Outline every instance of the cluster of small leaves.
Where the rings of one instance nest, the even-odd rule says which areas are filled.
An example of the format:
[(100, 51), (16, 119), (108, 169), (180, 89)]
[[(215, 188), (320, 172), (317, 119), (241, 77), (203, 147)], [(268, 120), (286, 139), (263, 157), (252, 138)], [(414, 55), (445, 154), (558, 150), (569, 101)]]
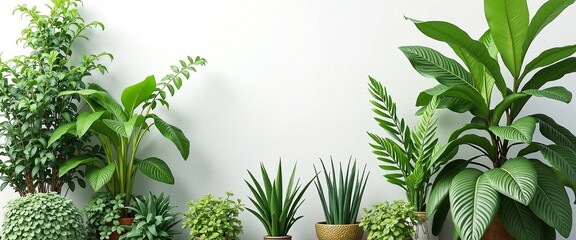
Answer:
[(180, 221), (176, 219), (178, 215), (171, 210), (175, 207), (170, 205), (170, 197), (163, 194), (156, 196), (151, 193), (146, 197), (137, 197), (130, 208), (134, 214), (134, 221), (132, 225), (127, 227), (128, 232), (120, 237), (120, 239), (136, 239), (140, 240), (144, 239), (151, 240), (173, 240), (175, 235), (179, 234), (178, 230), (171, 229)]
[(61, 125), (76, 120), (78, 96), (58, 96), (62, 91), (83, 89), (85, 85), (81, 79), (91, 75), (91, 71), (98, 70), (102, 73), (106, 72), (106, 67), (98, 63), (101, 57), (113, 57), (107, 53), (83, 55), (80, 60), (72, 62), (72, 47), (77, 39), (87, 39), (82, 33), (89, 28), (104, 28), (101, 22), (86, 23), (76, 9), (81, 2), (77, 0), (52, 0), (52, 5), (47, 5), (50, 11), (47, 15), (43, 14), (34, 6), (19, 5), (14, 12), (21, 13), (23, 18), (29, 19), (29, 24), (22, 32), (22, 36), (16, 41), (31, 51), (28, 55), (17, 56), (5, 61), (0, 59), (0, 112), (4, 117), (0, 123), (0, 132), (6, 139), (6, 143), (0, 147), (0, 155), (7, 158), (0, 169), (1, 190), (9, 186), (22, 195), (29, 193), (54, 191), (59, 193), (64, 185), (68, 184), (72, 191), (75, 187), (74, 181), (78, 179), (78, 184), (83, 187), (82, 172), (72, 171), (63, 176), (58, 176), (59, 165), (71, 157), (80, 154), (97, 152), (100, 148), (88, 145), (88, 136), (79, 140), (73, 137), (66, 137), (49, 147), (47, 143), (53, 130)]
[(183, 223), (183, 228), (190, 228), (190, 233), (191, 239), (198, 237), (202, 240), (219, 240), (223, 239), (234, 240), (240, 240), (237, 236), (243, 232), (243, 228), (241, 222), (238, 218), (240, 212), (244, 211), (244, 205), (242, 204), (240, 199), (234, 200), (230, 199), (234, 194), (230, 192), (226, 192), (226, 197), (220, 197), (216, 198), (209, 193), (196, 202), (190, 201), (186, 204), (190, 207), (188, 211), (183, 214), (185, 220)]
[(29, 195), (9, 202), (7, 206), (2, 227), (2, 234), (1, 239), (8, 240), (52, 240), (56, 239), (63, 240), (74, 240), (83, 239), (84, 233), (84, 226), (82, 214), (79, 209), (75, 206), (71, 200), (53, 193), (40, 193)]
[(194, 58), (188, 55), (187, 60), (179, 60), (180, 66), (174, 65), (170, 66), (173, 73), (168, 74), (159, 81), (156, 88), (150, 98), (144, 103), (143, 108), (149, 107), (151, 109), (155, 109), (159, 103), (169, 108), (169, 103), (166, 101), (168, 92), (172, 96), (174, 96), (175, 92), (181, 88), (183, 83), (182, 75), (187, 81), (190, 77), (190, 72), (196, 72), (196, 66), (203, 66), (207, 63), (205, 59), (198, 56)]
[(124, 232), (125, 229), (119, 222), (122, 212), (125, 208), (124, 203), (124, 194), (119, 194), (115, 196), (107, 192), (97, 192), (85, 206), (84, 210), (87, 220), (86, 234), (85, 235), (87, 240), (100, 240), (109, 239), (109, 236), (115, 231), (119, 233)]
[(396, 200), (391, 204), (388, 202), (373, 204), (372, 209), (364, 209), (365, 214), (361, 219), (360, 225), (364, 230), (368, 232), (368, 240), (402, 240), (415, 235), (415, 225), (417, 225), (419, 220), (415, 213), (415, 207), (408, 203), (402, 200)]

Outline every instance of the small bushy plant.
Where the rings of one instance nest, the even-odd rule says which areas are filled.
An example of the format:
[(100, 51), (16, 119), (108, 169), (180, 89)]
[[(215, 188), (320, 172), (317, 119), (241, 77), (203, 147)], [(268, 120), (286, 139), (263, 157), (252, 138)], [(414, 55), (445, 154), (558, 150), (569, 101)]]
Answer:
[(99, 240), (109, 239), (109, 236), (115, 231), (119, 233), (124, 232), (124, 227), (119, 222), (122, 212), (125, 207), (123, 203), (124, 201), (124, 194), (113, 195), (107, 192), (97, 192), (92, 198), (84, 207), (84, 212), (86, 215), (87, 220), (86, 239), (91, 240)]
[(240, 212), (244, 211), (244, 205), (242, 204), (240, 199), (234, 200), (230, 199), (234, 194), (230, 192), (226, 192), (226, 197), (220, 197), (216, 198), (209, 193), (196, 202), (190, 201), (186, 204), (190, 207), (188, 211), (183, 214), (185, 220), (183, 224), (183, 228), (190, 228), (190, 233), (191, 239), (198, 237), (202, 240), (216, 240), (221, 239), (234, 240), (238, 240), (240, 239), (236, 236), (244, 232), (241, 222), (238, 218)]
[(163, 194), (156, 196), (151, 193), (146, 197), (137, 197), (128, 209), (132, 210), (134, 214), (134, 221), (132, 225), (125, 228), (129, 231), (120, 237), (120, 239), (156, 240), (173, 240), (175, 235), (179, 234), (178, 230), (171, 229), (180, 221), (176, 219), (178, 215), (171, 210), (175, 207), (170, 205), (170, 197)]
[(39, 193), (19, 198), (8, 203), (4, 217), (4, 222), (2, 226), (2, 234), (1, 239), (6, 240), (52, 240), (56, 239), (61, 240), (74, 240), (83, 239), (84, 231), (83, 217), (79, 209), (73, 204), (71, 200), (53, 193)]
[(372, 209), (364, 209), (366, 214), (362, 217), (360, 225), (364, 230), (368, 232), (368, 240), (403, 240), (409, 237), (413, 237), (415, 234), (414, 226), (418, 223), (418, 218), (415, 213), (415, 207), (410, 204), (402, 200), (396, 200), (391, 204), (388, 202), (373, 204)]

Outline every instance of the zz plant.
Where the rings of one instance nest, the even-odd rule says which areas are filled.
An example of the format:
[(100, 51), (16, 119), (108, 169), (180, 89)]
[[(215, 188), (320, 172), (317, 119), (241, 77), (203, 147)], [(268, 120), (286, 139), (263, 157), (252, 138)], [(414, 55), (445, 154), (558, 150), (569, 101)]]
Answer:
[(82, 188), (86, 185), (82, 177), (84, 173), (73, 168), (65, 173), (60, 173), (59, 168), (63, 163), (79, 155), (88, 154), (98, 151), (97, 147), (89, 147), (87, 137), (77, 139), (72, 136), (63, 137), (49, 147), (48, 142), (54, 129), (76, 120), (77, 108), (76, 103), (79, 97), (70, 95), (59, 95), (64, 91), (85, 89), (83, 79), (98, 69), (102, 74), (107, 71), (106, 67), (98, 63), (101, 57), (112, 57), (109, 53), (73, 55), (72, 49), (80, 39), (86, 39), (85, 31), (94, 28), (104, 29), (104, 25), (98, 21), (86, 22), (77, 10), (82, 1), (76, 0), (52, 0), (52, 4), (47, 6), (51, 12), (44, 14), (35, 6), (19, 5), (14, 11), (29, 21), (27, 27), (22, 30), (22, 35), (17, 42), (30, 51), (27, 55), (17, 56), (7, 60), (0, 60), (0, 111), (3, 116), (0, 121), (0, 134), (6, 138), (6, 143), (0, 146), (0, 156), (4, 157), (0, 165), (0, 191), (9, 186), (22, 196), (28, 193), (47, 192), (60, 192), (65, 185), (74, 190), (77, 182)]
[[(496, 216), (511, 235), (518, 239), (553, 239), (556, 231), (565, 238), (570, 235), (573, 219), (569, 198), (561, 180), (565, 179), (568, 185), (576, 184), (576, 137), (567, 129), (545, 114), (521, 112), (532, 97), (541, 97), (568, 103), (572, 97), (571, 92), (559, 85), (548, 86), (568, 74), (576, 71), (576, 58), (571, 56), (576, 52), (576, 45), (556, 47), (543, 51), (530, 61), (526, 60), (528, 50), (537, 35), (569, 6), (573, 4), (574, 0), (547, 0), (530, 19), (526, 0), (484, 0), (484, 10), (489, 29), (477, 41), (456, 26), (448, 22), (411, 20), (420, 31), (430, 38), (446, 43), (460, 59), (460, 63), (430, 48), (421, 46), (406, 46), (400, 48), (416, 70), (424, 76), (436, 79), (439, 85), (422, 92), (418, 98), (417, 105), (426, 106), (434, 94), (438, 98), (440, 107), (459, 113), (469, 112), (472, 116), (471, 121), (453, 132), (447, 144), (432, 157), (432, 165), (443, 167), (433, 184), (427, 207), (427, 215), (435, 213), (434, 226), (436, 234), (442, 224), (449, 208), (457, 235), (464, 239), (479, 240)], [(469, 146), (478, 153), (458, 158), (454, 157), (460, 146)], [(551, 142), (537, 142), (532, 139), (537, 127), (542, 135)], [(505, 70), (512, 78), (504, 80)], [(492, 96), (493, 85), (498, 96)]]

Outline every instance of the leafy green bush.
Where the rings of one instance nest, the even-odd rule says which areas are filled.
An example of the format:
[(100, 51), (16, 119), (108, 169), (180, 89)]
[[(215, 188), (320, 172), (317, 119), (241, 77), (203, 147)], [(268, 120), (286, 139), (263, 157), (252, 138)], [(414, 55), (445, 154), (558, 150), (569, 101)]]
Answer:
[(132, 225), (125, 228), (129, 231), (120, 237), (120, 239), (132, 239), (163, 240), (169, 240), (173, 239), (175, 235), (180, 233), (178, 231), (172, 229), (179, 221), (177, 218), (177, 214), (170, 211), (175, 207), (170, 205), (170, 197), (163, 194), (157, 196), (150, 194), (146, 197), (137, 197), (133, 203), (129, 208), (134, 212), (134, 221)]
[(373, 204), (372, 209), (364, 209), (366, 214), (361, 218), (360, 226), (364, 228), (364, 230), (368, 232), (368, 240), (403, 240), (409, 237), (413, 237), (415, 234), (414, 226), (418, 223), (418, 218), (415, 213), (415, 208), (411, 204), (401, 200), (396, 200), (391, 204), (388, 202)]
[(123, 203), (124, 201), (124, 194), (119, 194), (115, 196), (107, 192), (97, 192), (92, 198), (84, 207), (84, 212), (86, 215), (87, 220), (86, 235), (86, 239), (91, 240), (99, 240), (109, 239), (109, 236), (115, 231), (119, 233), (125, 231), (124, 226), (120, 225), (119, 221), (122, 212), (125, 207)]
[(216, 198), (209, 193), (196, 202), (190, 201), (186, 204), (190, 207), (188, 211), (183, 214), (185, 220), (183, 223), (183, 228), (189, 227), (191, 239), (198, 237), (203, 240), (217, 240), (221, 239), (234, 240), (238, 240), (240, 239), (236, 236), (244, 232), (241, 222), (238, 218), (240, 211), (241, 213), (244, 209), (240, 199), (234, 200), (230, 199), (234, 194), (228, 191), (225, 198), (221, 197)]
[(84, 238), (84, 225), (82, 215), (79, 209), (73, 204), (71, 200), (53, 193), (39, 193), (37, 194), (29, 195), (9, 202), (6, 208), (6, 212), (4, 216), (4, 222), (2, 226), (2, 235), (1, 239), (6, 240), (76, 240)]

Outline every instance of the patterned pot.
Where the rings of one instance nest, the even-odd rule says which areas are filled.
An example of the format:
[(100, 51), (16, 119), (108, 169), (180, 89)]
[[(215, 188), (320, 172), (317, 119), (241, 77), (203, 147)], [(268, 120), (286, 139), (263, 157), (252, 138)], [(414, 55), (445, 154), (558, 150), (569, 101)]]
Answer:
[(315, 224), (316, 234), (319, 240), (361, 240), (364, 233), (363, 229), (359, 225), (359, 223), (354, 224), (336, 225), (326, 224), (326, 222), (319, 222)]

